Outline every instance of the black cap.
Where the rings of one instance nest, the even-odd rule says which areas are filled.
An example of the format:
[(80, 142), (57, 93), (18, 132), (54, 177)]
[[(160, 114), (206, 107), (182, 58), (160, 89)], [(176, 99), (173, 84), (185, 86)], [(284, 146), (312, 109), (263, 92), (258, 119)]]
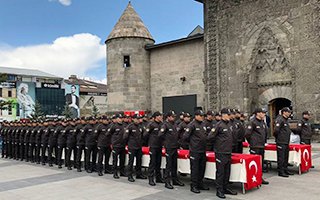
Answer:
[(207, 111), (206, 115), (209, 116), (207, 115), (214, 116), (214, 112), (212, 111)]
[(87, 117), (86, 116), (86, 120), (93, 120), (95, 119), (91, 116)]
[(99, 119), (106, 120), (109, 118), (105, 115), (104, 115), (100, 117), (101, 118)]
[(144, 117), (138, 114), (135, 114), (131, 117), (134, 119), (140, 119)]
[(230, 114), (231, 114), (235, 115), (236, 113), (236, 109), (230, 109)]
[(221, 115), (224, 114), (230, 114), (230, 109), (226, 108), (224, 108), (220, 111)]
[(235, 111), (237, 114), (241, 114), (241, 113), (240, 109), (235, 109)]
[(166, 113), (166, 117), (175, 116), (176, 116), (175, 112), (172, 110), (170, 110), (170, 111)]
[(187, 113), (187, 112), (183, 114), (184, 119), (186, 117), (191, 117), (190, 113)]
[(281, 109), (281, 113), (288, 112), (292, 113), (291, 112), (291, 111), (289, 107), (285, 107)]
[(302, 115), (310, 115), (312, 114), (308, 111), (304, 111), (303, 113), (302, 111)]
[(158, 111), (157, 111), (153, 113), (152, 117), (154, 118), (158, 116), (161, 116), (163, 114)]
[(256, 108), (255, 111), (255, 113), (262, 113), (260, 112), (264, 113), (267, 113), (267, 110), (263, 108)]
[(118, 113), (114, 115), (114, 119), (119, 118), (123, 118), (123, 115), (120, 113)]
[(182, 113), (181, 111), (179, 115), (181, 116), (185, 114), (186, 113), (182, 111)]
[(204, 116), (206, 114), (201, 110), (196, 110), (194, 114), (196, 116), (197, 115)]

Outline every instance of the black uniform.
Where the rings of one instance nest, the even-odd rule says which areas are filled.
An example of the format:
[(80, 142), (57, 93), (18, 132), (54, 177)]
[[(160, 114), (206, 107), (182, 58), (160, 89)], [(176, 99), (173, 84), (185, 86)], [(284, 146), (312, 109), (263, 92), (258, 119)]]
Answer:
[[(215, 126), (212, 120), (205, 119), (203, 122), (203, 127), (207, 128), (206, 129), (207, 136), (208, 135), (209, 135), (211, 131), (214, 127)], [(213, 151), (213, 143), (207, 143), (207, 147), (206, 150), (209, 151)]]
[(112, 150), (113, 156), (113, 172), (115, 177), (119, 176), (118, 175), (118, 168), (117, 170), (118, 162), (118, 156), (120, 160), (120, 175), (125, 176), (124, 168), (126, 151), (125, 150), (125, 142), (123, 138), (124, 132), (124, 125), (121, 123), (113, 123), (107, 131), (107, 135), (111, 135)]
[(109, 165), (109, 161), (111, 153), (111, 135), (107, 135), (107, 132), (109, 125), (101, 123), (95, 128), (95, 132), (98, 136), (97, 144), (98, 152), (98, 163), (97, 168), (100, 173), (102, 173), (103, 167), (103, 159), (104, 161), (104, 169), (105, 173), (111, 173), (110, 167)]
[(37, 164), (40, 164), (40, 156), (41, 146), (41, 142), (42, 134), (44, 130), (44, 128), (42, 125), (41, 127), (39, 126), (36, 132), (36, 134), (35, 141), (36, 139), (35, 146), (35, 160)]
[(72, 166), (71, 157), (73, 151), (73, 157), (74, 167), (76, 167), (76, 157), (77, 153), (76, 144), (77, 131), (74, 126), (70, 125), (68, 127), (67, 125), (66, 132), (67, 137), (66, 146), (66, 157), (65, 159), (66, 165), (68, 168), (70, 170)]
[(140, 124), (132, 123), (125, 129), (124, 138), (124, 140), (127, 141), (129, 154), (128, 173), (128, 177), (132, 179), (134, 159), (136, 158), (136, 165), (135, 169), (137, 178), (141, 177), (142, 173), (141, 171), (142, 157), (142, 150), (143, 134), (143, 130)]
[(49, 141), (50, 127), (46, 126), (44, 127), (43, 128), (43, 129), (41, 137), (41, 161), (44, 166), (46, 162), (46, 152), (47, 152), (49, 148), (48, 147)]
[[(76, 161), (77, 165), (77, 168), (80, 173), (81, 169), (81, 164), (82, 152), (84, 151), (85, 156), (84, 156), (86, 160), (85, 143), (85, 133), (83, 129), (83, 128), (85, 125), (80, 124), (75, 127), (77, 134), (77, 152), (77, 157)], [(87, 169), (87, 167), (85, 164), (85, 169)], [(85, 162), (86, 164), (86, 161)]]
[(228, 121), (220, 120), (216, 125), (215, 129), (212, 133), (214, 138), (214, 148), (216, 159), (216, 181), (217, 191), (224, 193), (228, 186), (230, 176), (231, 164), (231, 157), (232, 151), (233, 137), (232, 126), (230, 122)]
[(61, 168), (63, 163), (62, 158), (62, 154), (66, 146), (66, 127), (61, 125), (58, 125), (55, 131), (57, 131), (57, 146), (58, 152), (57, 159), (57, 163), (59, 167), (60, 168)]
[(38, 129), (38, 127), (32, 126), (31, 129), (32, 127), (29, 139), (29, 156), (30, 160), (32, 163), (35, 162), (35, 153), (36, 145), (35, 147), (36, 143), (36, 136)]
[(178, 125), (177, 129), (179, 134), (179, 141), (178, 141), (181, 148), (184, 149), (189, 149), (189, 145), (188, 142), (185, 141), (183, 137), (184, 134), (189, 123), (187, 123), (184, 121), (183, 121)]
[(301, 144), (306, 144), (310, 145), (311, 144), (312, 132), (311, 125), (309, 121), (309, 120), (304, 118), (300, 121), (299, 122), (297, 127), (297, 131), (300, 136), (301, 142)]
[[(50, 125), (48, 128), (49, 132), (48, 149), (49, 149), (48, 156), (48, 162), (51, 167), (53, 163), (56, 163), (57, 165), (57, 158), (58, 152), (57, 143), (58, 131), (56, 130), (56, 126)], [(53, 154), (54, 152), (55, 160), (53, 160), (53, 159)]]
[(2, 158), (4, 158), (6, 154), (7, 137), (6, 133), (7, 135), (7, 129), (9, 128), (2, 126), (1, 128), (1, 132), (2, 142), (3, 140), (2, 145)]
[(31, 131), (32, 127), (31, 126), (27, 126), (25, 131), (23, 140), (24, 146), (24, 157), (26, 162), (29, 162), (29, 143)]
[[(191, 188), (194, 188), (199, 189), (203, 188), (203, 180), (205, 172), (206, 162), (206, 155), (207, 141), (208, 135), (206, 126), (200, 121), (198, 121), (194, 119), (187, 127), (184, 135), (184, 139), (189, 142), (190, 154), (191, 177)], [(209, 127), (210, 131), (211, 131), (210, 127), (212, 126)]]
[(19, 139), (19, 156), (21, 161), (23, 161), (25, 157), (25, 151), (24, 138), (27, 128), (27, 127), (28, 126), (24, 125), (21, 130), (20, 132)]
[[(95, 133), (94, 128), (95, 125), (89, 124), (88, 124), (82, 129), (85, 133), (85, 142), (86, 156), (85, 163), (86, 161), (87, 171), (90, 172), (91, 172), (96, 169), (97, 148), (97, 133)], [(92, 157), (92, 161), (91, 159)]]
[(237, 143), (235, 153), (239, 153), (242, 154), (243, 152), (243, 143), (245, 140), (245, 126), (244, 122), (239, 119), (237, 119), (238, 129), (237, 139)]
[(231, 125), (233, 139), (232, 146), (232, 153), (238, 153), (238, 137), (240, 126), (239, 127), (240, 121), (241, 120), (233, 119), (229, 122)]
[(166, 120), (162, 125), (159, 133), (159, 137), (163, 137), (164, 139), (164, 145), (166, 152), (166, 166), (165, 173), (164, 177), (167, 184), (171, 182), (171, 180), (175, 181), (178, 180), (177, 171), (177, 165), (178, 153), (177, 151), (179, 147), (179, 143), (178, 142), (179, 138), (179, 134), (177, 130), (177, 126), (174, 122), (170, 122)]
[(289, 146), (291, 131), (288, 123), (288, 119), (280, 115), (276, 118), (275, 132), (274, 134), (276, 138), (277, 150), (277, 158), (278, 168), (278, 172), (282, 174), (288, 172), (288, 168), (287, 170), (288, 164), (289, 150)]
[(264, 161), (264, 158), (266, 137), (268, 130), (268, 129), (264, 121), (262, 120), (260, 120), (255, 117), (254, 119), (250, 121), (246, 128), (246, 131), (245, 136), (250, 145), (250, 153), (252, 154), (261, 155), (262, 157), (262, 161)]
[(149, 152), (150, 156), (150, 161), (149, 165), (148, 172), (149, 179), (153, 179), (155, 176), (157, 180), (157, 182), (162, 182), (161, 168), (162, 152), (162, 140), (159, 136), (160, 126), (161, 128), (161, 122), (157, 122), (155, 121), (150, 123), (146, 129), (145, 135), (148, 139)]

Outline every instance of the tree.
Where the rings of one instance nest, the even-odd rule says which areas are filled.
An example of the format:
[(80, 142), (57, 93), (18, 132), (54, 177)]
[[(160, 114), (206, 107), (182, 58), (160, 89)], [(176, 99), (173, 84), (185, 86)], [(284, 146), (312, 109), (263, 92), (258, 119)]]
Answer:
[(64, 109), (62, 113), (62, 115), (66, 116), (64, 117), (67, 118), (71, 118), (72, 115), (71, 110), (68, 104), (66, 103), (64, 107)]
[(97, 117), (100, 113), (98, 107), (95, 105), (93, 105), (92, 111), (92, 115), (95, 117)]
[(33, 109), (33, 113), (31, 115), (31, 119), (38, 119), (44, 116), (44, 114), (42, 110), (42, 105), (37, 101), (36, 101)]
[(5, 110), (9, 108), (7, 107), (13, 104), (13, 101), (0, 101), (0, 110)]

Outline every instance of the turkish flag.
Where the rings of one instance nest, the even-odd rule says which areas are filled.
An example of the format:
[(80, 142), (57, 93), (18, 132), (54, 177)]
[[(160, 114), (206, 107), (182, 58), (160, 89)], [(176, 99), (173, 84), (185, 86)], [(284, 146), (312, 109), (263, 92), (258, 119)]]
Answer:
[(246, 163), (245, 162), (247, 174), (247, 183), (245, 183), (245, 190), (249, 190), (255, 187), (257, 187), (261, 185), (262, 183), (262, 157), (259, 155), (249, 155), (251, 156), (245, 159)]
[(301, 157), (301, 161), (300, 168), (301, 172), (306, 172), (311, 168), (312, 164), (311, 147), (311, 145), (300, 145)]

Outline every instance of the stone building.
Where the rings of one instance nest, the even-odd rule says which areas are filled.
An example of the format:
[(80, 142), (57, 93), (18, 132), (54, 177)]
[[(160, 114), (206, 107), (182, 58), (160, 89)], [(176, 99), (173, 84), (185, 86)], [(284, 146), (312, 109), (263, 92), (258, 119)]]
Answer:
[(270, 116), (274, 118), (282, 107), (290, 106), (299, 116), (303, 110), (310, 110), (313, 114), (316, 121), (320, 121), (320, 2), (316, 0), (210, 0), (196, 0), (204, 5), (204, 35), (198, 28), (190, 36), (178, 40), (155, 45), (152, 36), (130, 4), (126, 9), (106, 41), (107, 49), (108, 93), (108, 110), (115, 111), (127, 109), (152, 110), (165, 110), (171, 105), (178, 111), (188, 107), (192, 110), (196, 107), (218, 110), (225, 106), (238, 108), (250, 114), (256, 106), (268, 107)]

